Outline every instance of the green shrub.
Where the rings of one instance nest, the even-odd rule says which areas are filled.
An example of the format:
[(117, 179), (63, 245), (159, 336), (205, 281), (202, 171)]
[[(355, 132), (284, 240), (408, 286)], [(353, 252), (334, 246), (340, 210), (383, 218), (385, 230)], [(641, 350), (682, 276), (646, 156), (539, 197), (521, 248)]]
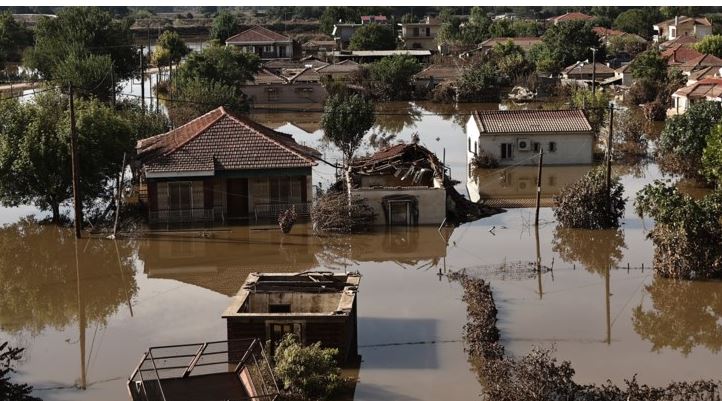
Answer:
[(554, 214), (560, 226), (564, 228), (605, 229), (619, 227), (619, 221), (623, 215), (626, 200), (623, 196), (624, 188), (618, 177), (611, 180), (610, 197), (610, 204), (607, 203), (605, 168), (599, 167), (590, 171), (578, 181), (563, 188), (560, 194), (554, 197)]
[(322, 348), (319, 342), (308, 346), (304, 346), (298, 343), (294, 335), (287, 333), (275, 349), (274, 360), (275, 364), (274, 371), (278, 379), (282, 384), (283, 390), (293, 396), (312, 400), (327, 399), (339, 391), (344, 386), (344, 381), (341, 375), (341, 371), (336, 362), (337, 349)]

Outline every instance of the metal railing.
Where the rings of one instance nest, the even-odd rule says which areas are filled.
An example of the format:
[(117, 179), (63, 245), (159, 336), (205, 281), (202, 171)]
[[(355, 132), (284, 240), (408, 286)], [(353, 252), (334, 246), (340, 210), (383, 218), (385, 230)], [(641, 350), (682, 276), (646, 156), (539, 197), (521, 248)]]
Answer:
[(254, 207), (254, 213), (256, 221), (260, 218), (264, 219), (267, 218), (277, 218), (280, 212), (293, 208), (294, 208), (298, 216), (305, 217), (310, 216), (311, 202), (300, 202), (298, 203), (268, 203), (256, 204)]
[[(174, 401), (173, 392), (166, 391), (165, 385), (172, 382), (174, 387), (190, 377), (202, 378), (211, 375), (227, 375), (232, 372), (238, 379), (238, 386), (242, 386), (247, 396), (241, 400), (254, 400), (273, 401), (279, 392), (273, 372), (259, 339), (240, 339), (235, 340), (153, 347), (143, 354), (141, 361), (128, 379), (128, 389), (133, 401)], [(193, 391), (203, 393), (203, 388), (194, 388)], [(223, 399), (236, 400), (232, 394)], [(197, 386), (200, 382), (196, 380), (191, 386)]]
[(149, 211), (149, 221), (151, 224), (162, 223), (185, 223), (208, 222), (214, 221), (215, 217), (214, 208), (192, 208), (190, 209), (177, 209), (173, 210), (169, 209), (157, 210), (153, 210)]

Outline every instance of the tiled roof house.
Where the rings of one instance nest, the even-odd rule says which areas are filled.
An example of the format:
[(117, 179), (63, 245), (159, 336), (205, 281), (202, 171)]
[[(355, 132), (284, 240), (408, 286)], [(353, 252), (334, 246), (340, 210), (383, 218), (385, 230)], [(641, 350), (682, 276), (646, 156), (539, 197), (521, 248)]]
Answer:
[(673, 106), (669, 114), (684, 114), (691, 104), (702, 101), (709, 101), (722, 102), (722, 78), (707, 78), (688, 86), (678, 89), (672, 96)]
[(259, 25), (255, 25), (248, 29), (230, 37), (226, 41), (226, 45), (235, 46), (239, 47), (242, 51), (257, 54), (261, 59), (296, 58), (300, 57), (300, 48), (295, 41), (289, 37), (270, 30)]
[(594, 19), (594, 17), (580, 12), (569, 12), (562, 15), (553, 17), (547, 19), (547, 21), (555, 25), (561, 22), (580, 20), (585, 21)]
[(502, 165), (535, 164), (539, 161), (535, 156), (543, 149), (544, 155), (544, 163), (552, 165), (575, 164), (592, 164), (593, 136), (592, 128), (584, 112), (580, 110), (515, 110), (511, 111), (474, 111), (467, 124), (468, 154), (469, 163), (481, 151), (488, 153)]
[(236, 116), (219, 107), (167, 133), (138, 141), (136, 147), (138, 159), (142, 166), (142, 177), (147, 188), (149, 219), (150, 223), (182, 223), (245, 220), (255, 216), (273, 217), (273, 213), (292, 204), (301, 212), (307, 211), (311, 184), (311, 169), (320, 153), (296, 142), (291, 136), (273, 130), (244, 117)]

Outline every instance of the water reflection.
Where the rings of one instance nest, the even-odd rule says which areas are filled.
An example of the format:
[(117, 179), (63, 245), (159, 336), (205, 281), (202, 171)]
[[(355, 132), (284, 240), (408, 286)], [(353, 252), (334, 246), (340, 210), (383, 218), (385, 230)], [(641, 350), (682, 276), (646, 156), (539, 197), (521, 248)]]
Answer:
[(375, 129), (385, 132), (392, 133), (398, 133), (407, 128), (411, 128), (415, 127), (417, 122), (421, 121), (422, 110), (416, 107), (413, 103), (407, 102), (394, 102), (392, 103), (379, 103), (376, 107), (376, 113)]
[(701, 346), (715, 353), (719, 352), (722, 347), (722, 287), (719, 282), (698, 282), (678, 281), (659, 278), (655, 278), (651, 284), (645, 287), (646, 293), (651, 297), (652, 309), (647, 309), (641, 304), (634, 308), (632, 318), (634, 330), (644, 339), (652, 342), (652, 351), (658, 352), (664, 348), (669, 348), (687, 355), (697, 346)]
[(131, 249), (129, 244), (95, 239), (85, 239), (77, 242), (77, 260), (75, 251), (76, 243), (71, 231), (48, 225), (40, 225), (31, 219), (25, 219), (0, 229), (0, 328), (5, 331), (16, 332), (25, 331), (35, 336), (47, 327), (61, 329), (76, 321), (105, 324), (108, 317), (116, 312), (121, 304), (129, 305), (138, 290), (131, 262)]
[(572, 229), (556, 227), (554, 231), (552, 250), (558, 254), (562, 260), (570, 264), (578, 263), (584, 266), (588, 271), (599, 274), (607, 274), (608, 268), (617, 267), (624, 256), (623, 251), (626, 247), (623, 229), (609, 230), (596, 230)]
[[(518, 166), (512, 169), (471, 169), (467, 178), (467, 188), (472, 201), (483, 199), (496, 206), (508, 208), (519, 207), (534, 207), (536, 195), (536, 185), (538, 170), (538, 166)], [(542, 171), (541, 190), (541, 202), (543, 207), (553, 206), (553, 195), (559, 194), (564, 187), (577, 181), (594, 167), (589, 165), (583, 166), (578, 165), (574, 166), (545, 166)]]

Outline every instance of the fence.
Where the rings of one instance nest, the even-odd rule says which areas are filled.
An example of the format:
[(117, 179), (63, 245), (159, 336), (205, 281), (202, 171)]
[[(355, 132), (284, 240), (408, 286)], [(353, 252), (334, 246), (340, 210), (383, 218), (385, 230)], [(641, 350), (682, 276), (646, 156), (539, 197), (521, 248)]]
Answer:
[(260, 219), (277, 218), (280, 212), (293, 208), (294, 208), (298, 216), (302, 217), (306, 217), (310, 216), (311, 202), (302, 202), (300, 203), (270, 203), (256, 204), (254, 207), (254, 215), (256, 220)]
[(149, 221), (151, 224), (164, 223), (190, 223), (213, 222), (215, 217), (214, 209), (198, 208), (193, 208), (191, 209), (179, 209), (173, 210), (169, 209), (159, 210), (153, 210), (149, 211)]

